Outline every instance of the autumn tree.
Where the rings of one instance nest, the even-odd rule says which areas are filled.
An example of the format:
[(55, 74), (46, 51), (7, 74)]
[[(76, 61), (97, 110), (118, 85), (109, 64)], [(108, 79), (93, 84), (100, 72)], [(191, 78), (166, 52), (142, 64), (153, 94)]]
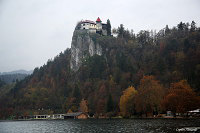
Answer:
[(102, 82), (100, 83), (101, 85), (99, 87), (98, 92), (97, 92), (95, 97), (96, 105), (96, 113), (99, 115), (104, 115), (106, 112), (106, 99), (108, 91), (107, 90), (107, 86), (106, 82)]
[(66, 112), (68, 113), (72, 113), (74, 112), (70, 109)]
[(147, 117), (147, 113), (153, 113), (157, 114), (158, 112), (161, 108), (160, 104), (163, 98), (164, 94), (164, 89), (162, 85), (160, 84), (158, 80), (156, 80), (154, 76), (145, 76), (141, 79), (140, 84), (138, 90), (138, 94), (136, 100), (136, 109), (138, 112), (145, 113)]
[(134, 90), (136, 89), (132, 86), (129, 87), (124, 91), (122, 96), (120, 98), (120, 104), (119, 102), (120, 111), (123, 117), (129, 117), (134, 114), (135, 110), (135, 106), (134, 103), (135, 97), (137, 94), (137, 90)]
[(196, 109), (200, 107), (200, 97), (196, 95), (196, 93), (194, 91), (187, 82), (186, 80), (181, 80), (181, 81), (174, 83), (171, 84), (168, 94), (165, 96), (163, 101), (162, 104), (165, 109), (165, 110), (169, 110), (174, 112), (175, 113), (184, 113), (191, 110)]
[(74, 112), (78, 111), (78, 107), (76, 103), (77, 99), (76, 101), (76, 98), (72, 97), (70, 97), (66, 99), (65, 104), (66, 107), (64, 107), (68, 110), (70, 110)]
[(88, 113), (88, 105), (86, 100), (82, 99), (80, 103), (80, 111), (86, 113)]

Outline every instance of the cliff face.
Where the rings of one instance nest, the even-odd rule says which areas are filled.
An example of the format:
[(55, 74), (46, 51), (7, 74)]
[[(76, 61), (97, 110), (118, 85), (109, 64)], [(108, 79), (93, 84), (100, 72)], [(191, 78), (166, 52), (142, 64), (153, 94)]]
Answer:
[(96, 54), (98, 55), (102, 55), (102, 48), (99, 44), (94, 42), (92, 39), (91, 35), (95, 35), (97, 33), (89, 33), (89, 31), (87, 30), (75, 30), (72, 38), (71, 49), (71, 55), (70, 66), (73, 71), (77, 71), (82, 63), (82, 62), (86, 56), (92, 56)]

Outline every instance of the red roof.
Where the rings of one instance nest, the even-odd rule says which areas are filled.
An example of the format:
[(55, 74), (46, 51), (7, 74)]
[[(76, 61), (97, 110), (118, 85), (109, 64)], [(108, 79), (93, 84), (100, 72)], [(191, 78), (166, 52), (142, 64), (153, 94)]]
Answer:
[(83, 23), (88, 23), (95, 24), (95, 22), (88, 20), (84, 20), (80, 22)]
[(100, 18), (98, 17), (96, 21), (97, 22), (101, 22)]

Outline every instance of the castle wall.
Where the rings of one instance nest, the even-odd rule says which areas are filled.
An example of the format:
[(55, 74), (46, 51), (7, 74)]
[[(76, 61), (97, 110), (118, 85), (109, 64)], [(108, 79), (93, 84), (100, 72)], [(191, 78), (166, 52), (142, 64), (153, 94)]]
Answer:
[(107, 34), (107, 30), (102, 29), (102, 34), (106, 36)]
[(98, 30), (102, 30), (102, 24), (100, 23), (96, 23), (96, 29)]
[(96, 29), (89, 29), (89, 32), (92, 33), (96, 33)]
[(96, 24), (86, 23), (82, 23), (81, 25), (81, 29), (96, 29)]

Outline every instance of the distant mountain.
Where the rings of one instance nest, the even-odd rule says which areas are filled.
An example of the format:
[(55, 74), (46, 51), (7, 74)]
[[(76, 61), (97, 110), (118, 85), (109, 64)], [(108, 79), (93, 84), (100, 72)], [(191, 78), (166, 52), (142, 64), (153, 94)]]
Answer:
[(0, 75), (4, 75), (17, 74), (25, 74), (29, 75), (33, 73), (33, 70), (29, 70), (29, 71), (21, 69), (22, 70), (17, 70), (9, 72), (6, 72), (0, 73)]
[(10, 84), (10, 83), (22, 80), (29, 75), (27, 74), (22, 74), (16, 73), (18, 74), (12, 74), (0, 75), (0, 80), (6, 83), (6, 84)]
[(6, 83), (7, 84), (11, 84), (9, 83), (16, 82), (18, 79), (18, 81), (22, 80), (29, 75), (33, 73), (33, 70), (28, 71), (24, 70), (14, 70), (16, 71), (6, 72), (0, 73), (0, 80)]

